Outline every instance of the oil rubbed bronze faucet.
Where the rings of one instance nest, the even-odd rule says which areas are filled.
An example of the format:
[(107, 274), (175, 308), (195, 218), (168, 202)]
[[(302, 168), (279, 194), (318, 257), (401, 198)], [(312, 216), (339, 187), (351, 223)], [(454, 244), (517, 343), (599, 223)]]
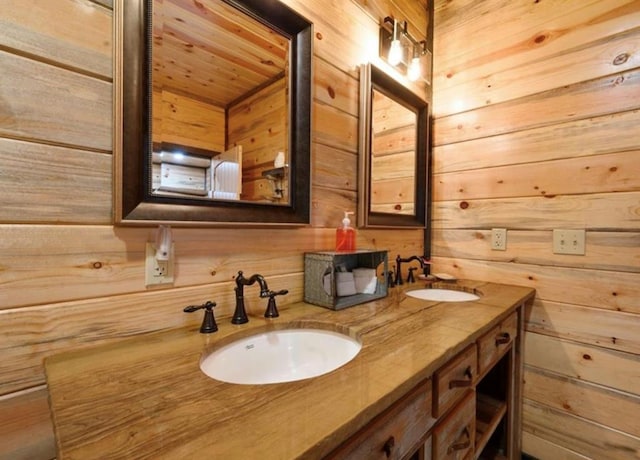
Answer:
[[(395, 285), (401, 285), (403, 284), (401, 268), (401, 264), (410, 262), (414, 260), (420, 262), (420, 267), (424, 270), (426, 266), (430, 264), (430, 261), (421, 256), (412, 256), (408, 258), (401, 258), (399, 254), (396, 258), (396, 264)], [(410, 275), (407, 281), (410, 282), (414, 281), (411, 271)]]
[(235, 280), (236, 284), (235, 292), (236, 302), (235, 311), (231, 321), (234, 324), (243, 324), (249, 321), (246, 312), (244, 302), (244, 286), (251, 285), (257, 282), (260, 287), (260, 298), (269, 298), (268, 305), (264, 315), (267, 318), (274, 318), (279, 316), (275, 301), (275, 296), (288, 294), (288, 290), (282, 290), (276, 292), (269, 290), (267, 283), (263, 276), (259, 274), (255, 274), (248, 278), (245, 278), (242, 271), (239, 271)]

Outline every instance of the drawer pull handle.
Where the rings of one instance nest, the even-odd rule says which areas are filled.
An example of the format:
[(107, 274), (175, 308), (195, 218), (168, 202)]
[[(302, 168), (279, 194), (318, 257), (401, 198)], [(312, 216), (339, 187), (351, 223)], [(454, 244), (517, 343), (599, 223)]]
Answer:
[(509, 334), (508, 332), (504, 332), (497, 335), (495, 341), (496, 346), (497, 346), (509, 343), (511, 339)]
[(387, 458), (389, 458), (395, 445), (395, 440), (393, 436), (390, 436), (383, 446), (382, 450), (383, 450)]
[(449, 389), (466, 387), (470, 387), (472, 385), (473, 377), (471, 366), (469, 366), (465, 369), (464, 376), (469, 378), (467, 379), (469, 380), (453, 380), (449, 382)]
[(465, 427), (459, 439), (448, 447), (447, 454), (449, 455), (455, 451), (463, 450), (468, 449), (471, 445), (471, 439), (469, 427)]

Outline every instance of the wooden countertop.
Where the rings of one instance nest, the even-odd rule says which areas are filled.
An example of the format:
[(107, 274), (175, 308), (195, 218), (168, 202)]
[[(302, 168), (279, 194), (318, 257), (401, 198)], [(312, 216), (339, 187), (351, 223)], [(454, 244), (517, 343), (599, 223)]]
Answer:
[[(482, 296), (478, 301), (459, 303), (426, 302), (406, 296), (402, 288), (392, 288), (387, 298), (337, 311), (301, 303), (280, 310), (280, 317), (274, 320), (252, 317), (247, 325), (231, 325), (228, 318), (218, 319), (219, 331), (213, 334), (200, 334), (196, 328), (151, 334), (91, 349), (67, 353), (48, 358), (45, 363), (59, 459), (123, 458), (290, 459), (323, 457), (451, 358), (534, 294), (531, 288), (461, 280), (458, 285), (479, 291)], [(199, 369), (200, 357), (205, 351), (239, 336), (292, 325), (317, 325), (331, 329), (347, 329), (363, 341), (362, 351), (350, 362), (329, 374), (302, 381), (265, 385), (239, 385), (220, 382), (205, 376)], [(403, 289), (420, 289), (423, 283), (415, 283)]]

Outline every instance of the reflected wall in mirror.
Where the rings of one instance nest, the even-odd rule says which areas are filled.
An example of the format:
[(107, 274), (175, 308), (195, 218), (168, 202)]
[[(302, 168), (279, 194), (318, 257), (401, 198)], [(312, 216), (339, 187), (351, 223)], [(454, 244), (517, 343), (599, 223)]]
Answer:
[(360, 164), (358, 222), (362, 227), (425, 227), (426, 221), (428, 159), (427, 138), (427, 103), (397, 81), (377, 67), (368, 64), (361, 67), (360, 80), (360, 145), (359, 160)]
[(119, 66), (117, 125), (121, 129), (121, 142), (116, 139), (116, 223), (142, 223), (149, 220), (191, 223), (262, 223), (303, 224), (309, 222), (310, 156), (311, 53), (312, 24), (278, 1), (250, 0), (128, 0), (117, 2)]

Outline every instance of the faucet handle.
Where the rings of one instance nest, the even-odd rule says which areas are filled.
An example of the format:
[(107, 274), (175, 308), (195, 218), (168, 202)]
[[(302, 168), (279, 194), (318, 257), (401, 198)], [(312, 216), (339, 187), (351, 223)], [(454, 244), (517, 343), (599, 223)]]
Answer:
[(201, 309), (205, 309), (205, 313), (203, 321), (200, 330), (201, 333), (212, 333), (217, 331), (218, 329), (213, 312), (213, 307), (217, 306), (216, 302), (208, 301), (201, 305), (192, 305), (188, 306), (183, 309), (184, 312), (189, 313), (194, 312)]
[(279, 313), (276, 305), (275, 296), (282, 295), (286, 295), (288, 292), (288, 290), (281, 290), (279, 291), (268, 291), (268, 295), (269, 299), (268, 301), (267, 308), (264, 315), (265, 318), (275, 318), (279, 316)]

